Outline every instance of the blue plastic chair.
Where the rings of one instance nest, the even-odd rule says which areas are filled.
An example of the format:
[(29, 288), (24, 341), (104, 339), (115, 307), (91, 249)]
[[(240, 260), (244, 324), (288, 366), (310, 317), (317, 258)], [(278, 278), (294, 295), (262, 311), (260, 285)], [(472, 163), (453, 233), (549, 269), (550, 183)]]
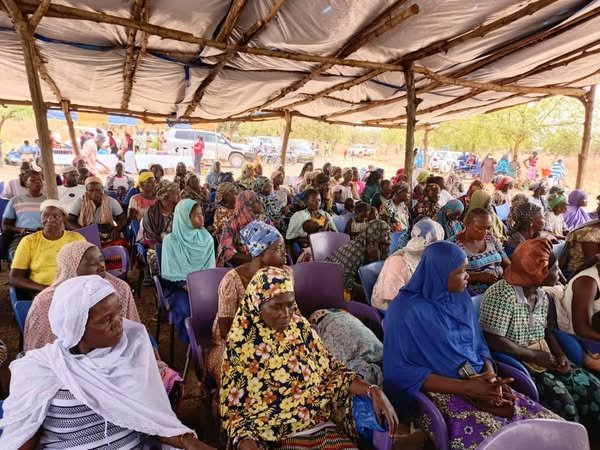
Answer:
[(0, 195), (1, 195), (4, 189), (5, 184), (4, 181), (0, 181)]
[(500, 219), (502, 222), (506, 222), (510, 213), (510, 205), (507, 203), (503, 203), (505, 204), (499, 205), (494, 207), (497, 215)]
[(85, 227), (75, 230), (76, 232), (80, 234), (89, 242), (95, 245), (99, 248), (101, 248), (101, 242), (99, 229), (97, 224), (93, 223)]
[(566, 242), (563, 242), (553, 245), (553, 253), (556, 258), (559, 259), (561, 255), (564, 250), (566, 244), (564, 243)]
[(349, 215), (334, 215), (333, 217), (332, 215), (332, 220), (335, 225), (338, 232), (344, 233), (347, 225), (350, 220), (353, 217)]
[(371, 305), (371, 297), (373, 289), (377, 281), (379, 275), (384, 265), (384, 261), (378, 261), (365, 265), (359, 268), (358, 271), (359, 276), (367, 302), (367, 304)]
[(112, 246), (101, 249), (102, 255), (107, 263), (113, 260), (120, 261), (120, 267), (117, 269), (113, 269), (107, 271), (114, 276), (122, 279), (126, 281), (129, 267), (129, 255), (125, 247), (119, 246)]

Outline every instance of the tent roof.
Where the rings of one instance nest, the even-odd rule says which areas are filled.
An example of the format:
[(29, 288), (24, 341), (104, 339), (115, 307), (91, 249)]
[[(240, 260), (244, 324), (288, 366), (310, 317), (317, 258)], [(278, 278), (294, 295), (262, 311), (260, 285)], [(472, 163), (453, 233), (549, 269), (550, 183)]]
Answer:
[[(501, 92), (439, 82), (418, 72), (415, 76), (418, 97), (422, 99), (417, 110), (418, 124), (435, 124), (547, 97), (548, 93), (526, 91), (532, 87), (583, 87), (600, 82), (600, 0), (487, 0), (483, 1), (445, 0), (317, 0), (306, 1), (276, 0), (130, 0), (53, 0), (35, 31), (35, 44), (49, 77), (57, 85), (61, 99), (70, 101), (73, 109), (114, 113), (128, 113), (138, 118), (181, 119), (201, 122), (240, 119), (261, 119), (282, 115), (284, 111), (333, 123), (397, 126), (405, 126), (405, 85), (400, 65), (408, 62), (454, 79), (523, 87), (523, 92)], [(2, 70), (0, 101), (27, 102), (30, 98), (20, 41), (6, 11), (0, 10), (0, 66)], [(32, 14), (40, 2), (33, 0), (12, 0), (26, 13)], [(58, 104), (57, 94), (43, 80), (44, 99), (51, 104)], [(385, 64), (383, 69), (364, 68), (343, 60)], [(334, 57), (343, 64), (323, 64), (310, 57)], [(235, 50), (225, 44), (240, 45)]]

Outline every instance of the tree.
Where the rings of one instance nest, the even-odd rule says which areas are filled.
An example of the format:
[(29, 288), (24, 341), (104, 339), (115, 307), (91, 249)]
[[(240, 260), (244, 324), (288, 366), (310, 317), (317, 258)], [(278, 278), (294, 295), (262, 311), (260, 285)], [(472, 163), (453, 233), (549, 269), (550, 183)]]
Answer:
[(3, 126), (7, 121), (12, 120), (22, 121), (27, 120), (33, 120), (33, 109), (29, 106), (10, 106), (0, 105), (0, 132)]

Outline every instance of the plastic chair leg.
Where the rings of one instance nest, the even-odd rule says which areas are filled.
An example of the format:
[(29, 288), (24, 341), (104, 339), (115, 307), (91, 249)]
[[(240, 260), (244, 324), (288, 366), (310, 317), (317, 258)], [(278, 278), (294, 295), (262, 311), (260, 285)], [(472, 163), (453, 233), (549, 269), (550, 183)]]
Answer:
[(160, 335), (160, 334), (161, 312), (160, 307), (158, 307), (157, 312), (157, 322), (155, 338), (158, 344), (159, 341)]
[(170, 325), (169, 347), (169, 367), (173, 367), (175, 348), (174, 349), (175, 343), (175, 328), (173, 324)]

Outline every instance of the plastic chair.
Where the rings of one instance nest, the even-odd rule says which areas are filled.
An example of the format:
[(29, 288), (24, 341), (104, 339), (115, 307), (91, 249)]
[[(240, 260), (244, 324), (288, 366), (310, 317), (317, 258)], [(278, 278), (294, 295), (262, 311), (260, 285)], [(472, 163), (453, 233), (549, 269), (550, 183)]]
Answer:
[[(423, 393), (419, 393), (416, 398), (413, 406), (415, 414), (419, 416), (424, 415), (429, 422), (434, 445), (437, 450), (449, 450), (449, 437), (447, 425), (441, 413), (432, 401)], [(512, 388), (538, 402), (538, 395), (537, 390), (531, 379), (516, 369), (496, 360), (499, 375), (504, 378), (508, 378), (512, 377), (515, 381), (511, 385)], [(545, 448), (540, 446), (533, 446), (530, 448)], [(504, 448), (514, 448), (512, 445)]]
[(82, 235), (87, 241), (95, 245), (99, 248), (101, 247), (101, 243), (99, 229), (97, 224), (93, 223), (85, 227), (79, 229), (75, 231)]
[(0, 181), (0, 196), (3, 193), (5, 185), (5, 182), (4, 181)]
[[(5, 237), (1, 235), (2, 225), (2, 217), (7, 206), (10, 200), (6, 199), (0, 198), (0, 261), (2, 260), (6, 260), (7, 247), (5, 244)], [(0, 270), (1, 268), (1, 262), (0, 264)]]
[(331, 308), (345, 309), (364, 323), (379, 338), (383, 338), (383, 330), (381, 322), (381, 317), (375, 308), (365, 304), (352, 301), (346, 302), (343, 298), (344, 291), (343, 282), (343, 269), (342, 265), (326, 262), (309, 262), (291, 266), (294, 277), (294, 287), (296, 302), (302, 315), (308, 318), (315, 310)]
[(310, 240), (314, 261), (323, 261), (331, 254), (350, 241), (350, 236), (344, 233), (328, 232), (321, 232), (310, 235)]
[(212, 327), (218, 311), (218, 288), (223, 278), (231, 268), (213, 268), (191, 273), (187, 277), (187, 282), (191, 315), (185, 320), (185, 324), (189, 339), (192, 360), (198, 381), (205, 382), (207, 378), (204, 361), (204, 351), (209, 347), (212, 337)]
[(503, 450), (507, 449), (516, 450), (542, 449), (547, 450), (589, 450), (590, 448), (587, 431), (583, 425), (576, 423), (556, 420), (540, 419), (531, 419), (512, 423), (503, 427), (483, 442), (477, 449), (482, 450)]
[(162, 245), (161, 243), (157, 243), (156, 245), (155, 243), (155, 250), (157, 261), (157, 262), (159, 273), (161, 273), (161, 268), (162, 260), (161, 262), (162, 254)]
[(384, 261), (377, 261), (363, 266), (358, 269), (359, 276), (367, 302), (371, 306), (371, 297), (373, 289), (377, 281), (379, 275), (384, 265)]
[(154, 276), (153, 280), (155, 288), (155, 292), (157, 297), (157, 324), (155, 338), (158, 343), (160, 335), (160, 326), (162, 313), (163, 311), (167, 313), (170, 327), (169, 340), (169, 366), (173, 366), (174, 352), (175, 329), (168, 301), (166, 297), (160, 280), (158, 276)]
[(390, 254), (397, 250), (401, 236), (406, 232), (401, 231), (399, 232), (394, 232), (390, 233), (390, 243), (388, 251), (389, 253)]
[(561, 255), (564, 250), (566, 244), (564, 243), (566, 242), (560, 242), (560, 243), (553, 245), (553, 253), (557, 260), (559, 259)]
[(101, 249), (101, 252), (105, 260), (107, 265), (114, 263), (120, 263), (120, 267), (117, 269), (111, 269), (107, 271), (111, 274), (116, 277), (126, 280), (129, 266), (129, 256), (126, 247), (118, 246), (112, 246)]
[(28, 312), (33, 302), (31, 301), (17, 301), (14, 303), (12, 303), (13, 312), (18, 326), (20, 330), (19, 345), (19, 351), (22, 351), (24, 342), (23, 337), (25, 324)]
[(503, 223), (507, 220), (510, 213), (510, 205), (507, 203), (503, 203), (505, 204), (499, 205), (494, 207), (497, 215)]
[(484, 294), (482, 294), (477, 296), (471, 297), (471, 301), (474, 309), (478, 317), (479, 317), (480, 313), (481, 304), (483, 300), (484, 296)]
[(345, 230), (348, 223), (352, 217), (351, 215), (334, 215), (336, 216), (332, 216), (332, 220), (338, 232), (343, 233), (345, 233)]

